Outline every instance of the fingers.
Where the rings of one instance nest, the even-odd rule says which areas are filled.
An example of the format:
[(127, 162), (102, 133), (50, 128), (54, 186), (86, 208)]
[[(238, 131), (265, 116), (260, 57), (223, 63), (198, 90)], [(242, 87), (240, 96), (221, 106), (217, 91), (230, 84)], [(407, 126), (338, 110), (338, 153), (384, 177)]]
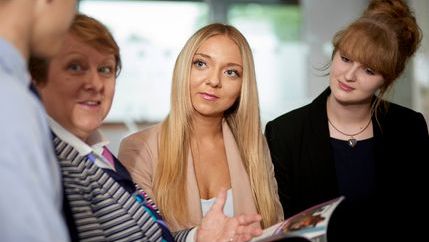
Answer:
[(253, 237), (248, 234), (244, 234), (244, 235), (235, 236), (237, 237), (233, 239), (233, 241), (242, 242), (251, 240)]
[(228, 228), (228, 232), (225, 233), (227, 241), (233, 241), (237, 242), (248, 241), (254, 237), (262, 234), (262, 229), (258, 226), (254, 224), (257, 223), (261, 220), (261, 216), (256, 214), (251, 215), (240, 215), (234, 218), (230, 218), (226, 227)]
[(250, 225), (246, 226), (239, 226), (236, 231), (236, 234), (241, 235), (247, 235), (252, 237), (256, 236), (260, 236), (258, 235), (262, 234), (262, 229), (258, 227)]
[(259, 214), (251, 214), (249, 215), (240, 215), (236, 217), (240, 225), (250, 225), (254, 223), (260, 222), (262, 218)]
[(223, 209), (226, 198), (226, 189), (223, 189), (218, 195), (214, 204), (203, 219), (201, 224), (197, 230), (197, 241), (215, 241), (242, 242), (247, 241), (256, 236), (260, 235), (262, 232), (259, 226), (259, 221), (261, 221), (261, 216), (257, 214), (245, 215), (241, 215), (231, 218), (228, 217), (223, 214)]
[(260, 228), (253, 226), (240, 226), (235, 230), (236, 231), (230, 234), (230, 235), (226, 241), (233, 241), (237, 242), (248, 241), (252, 239), (254, 237), (258, 236), (262, 234), (262, 230)]

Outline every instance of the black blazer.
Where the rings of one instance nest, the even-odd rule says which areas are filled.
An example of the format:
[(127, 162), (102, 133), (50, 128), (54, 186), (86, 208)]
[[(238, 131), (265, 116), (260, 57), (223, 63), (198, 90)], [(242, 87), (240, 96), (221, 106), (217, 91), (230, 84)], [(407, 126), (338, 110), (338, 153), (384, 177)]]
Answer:
[[(327, 88), (324, 92), (315, 99), (312, 103), (285, 114), (267, 123), (265, 133), (271, 154), (279, 190), (279, 195), (286, 217), (290, 216), (313, 205), (339, 196), (335, 167), (330, 141), (326, 104), (331, 89)], [(427, 182), (424, 176), (422, 168), (425, 162), (429, 161), (429, 139), (427, 125), (422, 114), (390, 102), (387, 111), (379, 112), (378, 121), (373, 117), (373, 128), (375, 145), (376, 199), (373, 203), (373, 210), (367, 214), (375, 212), (379, 213), (383, 212), (383, 216), (391, 216), (391, 211), (395, 211), (394, 219), (411, 219), (410, 213), (418, 208), (423, 209), (424, 202), (417, 199), (420, 193), (427, 191)], [(391, 229), (398, 225), (393, 224)]]

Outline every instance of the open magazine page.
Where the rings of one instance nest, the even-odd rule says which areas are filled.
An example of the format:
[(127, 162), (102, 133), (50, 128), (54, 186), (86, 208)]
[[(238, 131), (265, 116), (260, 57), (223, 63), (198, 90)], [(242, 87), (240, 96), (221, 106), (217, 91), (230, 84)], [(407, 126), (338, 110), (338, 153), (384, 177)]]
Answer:
[(251, 240), (251, 242), (260, 242), (273, 241), (285, 238), (291, 238), (298, 237), (305, 238), (313, 242), (327, 242), (327, 238), (326, 238), (328, 222), (333, 212), (337, 206), (344, 198), (342, 196), (326, 202), (316, 205), (297, 214), (282, 222), (272, 226), (264, 230), (262, 235)]

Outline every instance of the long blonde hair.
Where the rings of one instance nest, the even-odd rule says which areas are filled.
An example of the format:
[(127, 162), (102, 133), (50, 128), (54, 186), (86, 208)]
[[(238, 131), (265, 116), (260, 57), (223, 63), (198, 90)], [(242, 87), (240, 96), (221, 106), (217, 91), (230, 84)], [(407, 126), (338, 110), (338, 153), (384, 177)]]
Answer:
[(187, 166), (188, 151), (190, 143), (191, 121), (191, 115), (193, 111), (189, 89), (191, 65), (194, 54), (204, 41), (216, 35), (225, 35), (235, 42), (240, 50), (243, 62), (243, 71), (241, 92), (239, 100), (225, 114), (225, 119), (230, 127), (235, 138), (246, 170), (250, 178), (250, 182), (257, 211), (262, 217), (262, 227), (267, 227), (277, 222), (278, 212), (272, 198), (277, 196), (269, 174), (270, 161), (269, 152), (264, 140), (261, 127), (258, 96), (253, 57), (250, 47), (244, 36), (234, 27), (222, 24), (210, 24), (196, 32), (187, 42), (177, 58), (173, 74), (171, 97), (171, 109), (169, 114), (162, 124), (159, 151), (159, 160), (154, 179), (154, 197), (167, 222), (175, 225), (188, 226), (188, 206), (186, 194)]

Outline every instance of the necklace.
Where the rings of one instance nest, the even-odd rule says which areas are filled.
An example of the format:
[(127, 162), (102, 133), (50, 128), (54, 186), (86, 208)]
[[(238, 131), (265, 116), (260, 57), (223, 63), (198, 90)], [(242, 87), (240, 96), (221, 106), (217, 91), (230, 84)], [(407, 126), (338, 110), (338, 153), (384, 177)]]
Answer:
[(336, 127), (334, 125), (328, 118), (328, 122), (335, 130), (344, 135), (350, 137), (347, 141), (348, 145), (353, 148), (357, 143), (357, 140), (353, 137), (360, 134), (366, 130), (371, 122), (371, 117), (368, 122), (365, 126), (364, 128), (357, 132), (352, 134), (348, 134), (343, 132)]

